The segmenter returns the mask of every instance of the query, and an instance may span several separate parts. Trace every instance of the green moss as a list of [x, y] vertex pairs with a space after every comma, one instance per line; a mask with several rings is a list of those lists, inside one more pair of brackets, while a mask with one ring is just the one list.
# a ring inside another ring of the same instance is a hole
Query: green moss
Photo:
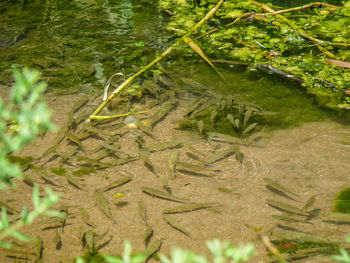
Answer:
[[[222, 26], [231, 23], [233, 19], [240, 14], [252, 12], [267, 12], [249, 1], [245, 2], [234, 0], [221, 6], [214, 18], [200, 28], [198, 36], [216, 27], [220, 29], [196, 41], [200, 45], [207, 56], [222, 59], [249, 62], [255, 66], [261, 64], [268, 64], [279, 70], [302, 80], [307, 92], [315, 97], [321, 107], [339, 110], [338, 104], [347, 104], [350, 100], [350, 96], [340, 90], [347, 90], [350, 79], [350, 74], [347, 69], [329, 64], [327, 52], [321, 52], [316, 48], [314, 43], [305, 37], [305, 32], [310, 36], [316, 37], [324, 41], [332, 42], [332, 41], [349, 44], [350, 34], [350, 20], [346, 17], [350, 12], [350, 8], [346, 5], [341, 8], [311, 8], [299, 10], [292, 13], [274, 17], [266, 15], [268, 22], [251, 19], [243, 19], [229, 27]], [[186, 18], [197, 19], [198, 9], [189, 5], [179, 5], [177, 0], [160, 0], [160, 4], [167, 1], [169, 9], [178, 14], [170, 19], [171, 27], [183, 33], [192, 27], [181, 21]], [[348, 51], [346, 45], [335, 45], [328, 43], [323, 45], [324, 49], [334, 55], [333, 59], [342, 60], [348, 57]], [[203, 2], [200, 9], [202, 14], [205, 7], [207, 11], [211, 8]], [[285, 20], [286, 16], [289, 20], [286, 24]], [[298, 5], [294, 2], [293, 6]]]
[[334, 204], [334, 211], [336, 212], [350, 214], [350, 187], [348, 188], [347, 188], [338, 193], [338, 194], [335, 199]]

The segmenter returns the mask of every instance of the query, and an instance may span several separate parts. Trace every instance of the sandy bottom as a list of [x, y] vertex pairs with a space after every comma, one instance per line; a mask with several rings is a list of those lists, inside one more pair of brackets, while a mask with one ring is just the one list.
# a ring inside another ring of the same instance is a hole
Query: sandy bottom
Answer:
[[[144, 233], [146, 224], [139, 214], [138, 204], [141, 200], [145, 204], [147, 224], [152, 227], [154, 232], [150, 242], [162, 239], [161, 253], [168, 254], [173, 246], [194, 250], [199, 253], [209, 253], [204, 242], [214, 239], [227, 240], [236, 245], [249, 242], [254, 244], [258, 253], [250, 262], [272, 262], [259, 235], [266, 235], [272, 240], [282, 240], [275, 233], [301, 233], [290, 230], [294, 229], [326, 238], [330, 241], [342, 241], [350, 229], [350, 224], [327, 224], [327, 216], [332, 210], [332, 203], [335, 196], [339, 191], [349, 186], [350, 156], [350, 127], [331, 121], [305, 124], [301, 127], [259, 134], [262, 138], [260, 147], [240, 145], [240, 149], [244, 156], [242, 164], [232, 155], [215, 162], [202, 174], [192, 174], [182, 171], [178, 168], [175, 174], [171, 172], [168, 161], [171, 155], [175, 150], [179, 152], [179, 160], [197, 165], [214, 154], [229, 147], [230, 144], [214, 141], [209, 142], [187, 131], [181, 131], [173, 121], [181, 119], [189, 104], [189, 99], [183, 99], [164, 119], [155, 125], [153, 131], [154, 139], [141, 132], [143, 148], [165, 141], [193, 136], [188, 143], [200, 152], [193, 152], [187, 146], [153, 152], [148, 156], [154, 168], [153, 172], [141, 159], [126, 164], [97, 170], [87, 175], [73, 177], [82, 189], [75, 188], [65, 177], [53, 174], [50, 169], [62, 167], [70, 172], [81, 168], [84, 162], [73, 159], [62, 164], [53, 152], [41, 160], [38, 164], [45, 168], [51, 181], [59, 187], [47, 185], [37, 170], [29, 169], [24, 173], [38, 183], [41, 188], [49, 186], [62, 197], [56, 207], [68, 212], [68, 217], [63, 226], [61, 222], [50, 222], [43, 218], [36, 220], [32, 226], [23, 228], [23, 233], [33, 236], [40, 236], [43, 242], [42, 262], [72, 262], [74, 257], [85, 254], [87, 250], [82, 243], [82, 235], [90, 230], [99, 234], [109, 232], [94, 245], [103, 253], [121, 254], [124, 240], [130, 240], [135, 251], [145, 250]], [[173, 196], [185, 198], [197, 203], [218, 203], [216, 207], [171, 215], [190, 235], [186, 235], [171, 226], [163, 219], [162, 210], [183, 204], [151, 196], [142, 191], [142, 187], [149, 187], [165, 191], [161, 177], [167, 181]], [[301, 208], [311, 196], [317, 197], [314, 205], [308, 209], [319, 212], [307, 223], [282, 221], [271, 216], [284, 214], [280, 210], [268, 205], [268, 200], [280, 201]], [[68, 113], [82, 95], [49, 97], [46, 100], [53, 111], [52, 121], [59, 126], [64, 126], [68, 120]], [[17, 189], [1, 192], [1, 199], [20, 211], [23, 205], [31, 203], [32, 186], [19, 180]], [[35, 249], [31, 244], [24, 247], [15, 246], [13, 251], [0, 250], [0, 262], [35, 262]], [[109, 183], [126, 176], [131, 176], [131, 181], [119, 187], [103, 192], [115, 223], [102, 212], [95, 199], [95, 191]], [[133, 130], [123, 127], [112, 132], [120, 137], [118, 141], [121, 150], [130, 155], [137, 155], [139, 148]], [[44, 137], [25, 147], [19, 155], [39, 157], [53, 144], [56, 134], [48, 132]], [[102, 135], [98, 137], [91, 137], [82, 141], [85, 152], [80, 149], [77, 155], [93, 158], [98, 155], [91, 151], [103, 143], [109, 136]], [[268, 183], [265, 178], [272, 180], [298, 195], [288, 194], [294, 201], [266, 188]], [[301, 262], [330, 262], [328, 256], [320, 256], [316, 255], [300, 259]], [[64, 152], [75, 144], [64, 138], [57, 151]], [[85, 223], [80, 213], [82, 207], [88, 212], [89, 221], [97, 227], [90, 226]], [[156, 106], [148, 113], [138, 118], [150, 117], [160, 108]], [[61, 245], [56, 246], [55, 237], [58, 233], [61, 239]], [[100, 162], [117, 161], [117, 158], [107, 157]], [[282, 246], [295, 246], [295, 242], [287, 241]], [[107, 124], [103, 129], [107, 132], [113, 124]], [[124, 193], [121, 198], [112, 197], [117, 193]], [[94, 104], [90, 109], [86, 105], [81, 111], [94, 109]], [[292, 258], [293, 253], [283, 255]], [[290, 227], [289, 231], [280, 227]], [[126, 157], [118, 153], [119, 157]]]

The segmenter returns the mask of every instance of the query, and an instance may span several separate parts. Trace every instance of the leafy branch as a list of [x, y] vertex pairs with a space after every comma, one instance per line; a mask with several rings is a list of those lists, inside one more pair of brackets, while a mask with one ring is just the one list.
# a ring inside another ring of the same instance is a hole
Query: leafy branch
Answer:
[[42, 215], [46, 215], [52, 217], [61, 217], [60, 212], [53, 210], [49, 210], [50, 207], [56, 203], [60, 199], [57, 195], [53, 193], [51, 189], [47, 188], [44, 189], [47, 195], [46, 197], [40, 198], [38, 186], [34, 185], [33, 190], [32, 199], [34, 208], [30, 213], [28, 207], [25, 206], [22, 211], [20, 220], [15, 223], [11, 225], [7, 216], [7, 210], [4, 206], [1, 211], [0, 232], [0, 246], [6, 248], [10, 248], [11, 244], [2, 240], [10, 236], [24, 242], [27, 242], [33, 240], [29, 237], [16, 231], [25, 225], [31, 224], [38, 216]]
[[48, 130], [52, 130], [54, 126], [50, 123], [49, 119], [51, 114], [46, 105], [41, 99], [47, 85], [43, 82], [37, 83], [40, 76], [39, 72], [24, 68], [22, 73], [14, 69], [15, 84], [10, 94], [10, 103], [6, 106], [0, 97], [0, 172], [0, 189], [4, 189], [9, 185], [14, 185], [12, 178], [18, 178], [22, 175], [20, 168], [10, 163], [8, 156], [22, 148], [25, 144], [29, 143], [42, 132]]

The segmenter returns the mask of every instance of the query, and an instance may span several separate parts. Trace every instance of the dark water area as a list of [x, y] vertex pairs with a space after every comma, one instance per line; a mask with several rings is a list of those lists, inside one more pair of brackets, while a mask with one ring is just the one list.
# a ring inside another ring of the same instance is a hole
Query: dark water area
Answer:
[[[114, 73], [123, 72], [127, 78], [154, 59], [159, 53], [171, 45], [174, 40], [165, 30], [166, 15], [157, 9], [155, 3], [125, 0], [75, 1], [43, 1], [5, 1], [0, 4], [0, 82], [6, 85], [10, 85], [12, 81], [12, 67], [27, 67], [38, 70], [42, 73], [42, 77], [48, 84], [48, 90], [67, 89], [76, 89], [86, 93], [95, 93], [101, 91], [108, 78]], [[219, 67], [228, 80], [228, 85], [220, 82], [214, 72], [206, 65], [193, 65], [191, 59], [182, 60], [178, 54], [164, 60], [164, 64], [178, 77], [192, 78], [211, 89], [217, 89], [227, 93], [233, 93], [239, 100], [248, 101], [258, 104], [265, 110], [277, 113], [277, 115], [266, 119], [266, 123], [273, 127], [285, 127], [297, 125], [305, 122], [321, 120], [329, 117], [335, 114], [319, 108], [313, 98], [309, 97], [300, 85], [280, 78], [265, 72], [246, 72], [246, 68], [238, 67]], [[308, 3], [311, 1], [274, 1], [274, 4], [289, 7]], [[193, 53], [193, 59], [198, 59], [197, 55]], [[334, 4], [340, 1], [327, 1]]]
[[4, 48], [0, 51], [1, 62], [1, 80], [6, 83], [10, 80], [11, 73], [11, 66], [27, 66], [41, 71], [45, 81], [49, 82], [49, 87], [62, 89], [78, 85], [102, 85], [115, 70], [126, 70], [138, 65], [133, 61], [147, 56], [151, 51], [153, 58], [154, 50], [164, 46], [163, 39], [159, 37], [162, 30], [161, 25], [162, 18], [158, 12], [154, 12], [152, 6], [129, 1], [30, 1], [25, 4], [8, 1], [0, 5], [1, 18], [0, 39]]

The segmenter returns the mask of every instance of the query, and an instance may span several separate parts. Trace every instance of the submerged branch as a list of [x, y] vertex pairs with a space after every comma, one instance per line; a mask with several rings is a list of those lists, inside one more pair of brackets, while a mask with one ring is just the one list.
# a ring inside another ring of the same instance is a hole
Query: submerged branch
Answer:
[[320, 2], [314, 2], [316, 3], [312, 3], [305, 5], [297, 7], [286, 9], [278, 11], [276, 11], [273, 13], [271, 14], [276, 15], [281, 14], [283, 13], [296, 11], [309, 8], [316, 5], [319, 6], [329, 7], [332, 8], [341, 8], [338, 6], [332, 5]]
[[211, 17], [215, 14], [221, 5], [223, 4], [224, 0], [220, 0], [213, 9], [212, 9], [190, 30], [182, 37], [180, 38], [165, 51], [158, 57], [155, 59], [145, 67], [130, 77], [125, 81], [115, 90], [113, 92], [106, 100], [102, 102], [100, 106], [88, 117], [88, 122], [96, 118], [103, 108], [107, 106], [113, 98], [130, 84], [133, 80], [139, 76], [144, 72], [156, 64], [162, 59], [168, 55], [172, 50], [189, 36]]

